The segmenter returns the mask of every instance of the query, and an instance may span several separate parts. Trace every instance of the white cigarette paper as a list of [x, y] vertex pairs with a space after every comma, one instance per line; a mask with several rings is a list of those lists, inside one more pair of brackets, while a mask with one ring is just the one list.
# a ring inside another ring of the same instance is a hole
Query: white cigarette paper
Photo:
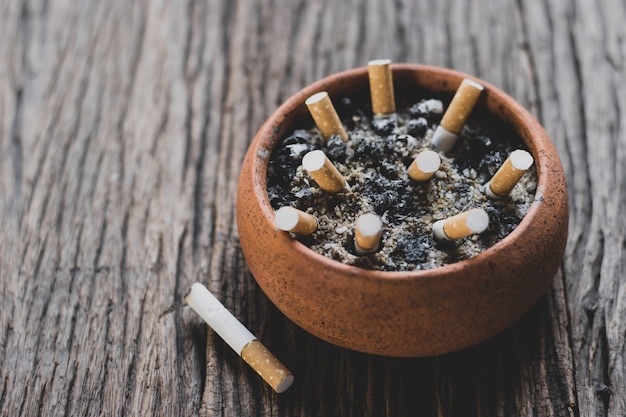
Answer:
[[379, 216], [370, 213], [360, 216], [357, 220], [355, 230], [355, 248], [357, 253], [361, 255], [373, 252], [377, 250], [379, 246], [382, 229], [382, 223]]
[[532, 155], [526, 151], [522, 150], [514, 150], [493, 177], [484, 188], [485, 194], [492, 199], [499, 199], [509, 195], [512, 190], [519, 181], [523, 175], [532, 165], [534, 161]]
[[395, 102], [392, 73], [391, 68], [391, 61], [388, 59], [376, 59], [368, 62], [368, 74], [370, 87], [372, 110], [375, 115], [381, 115], [390, 114], [395, 112]]
[[192, 286], [189, 292], [184, 299], [230, 347], [240, 356], [278, 393], [282, 393], [293, 383], [294, 377], [292, 373], [269, 352], [244, 325], [231, 314], [208, 289], [201, 284], [196, 282]]
[[430, 150], [427, 150], [420, 153], [415, 159], [409, 167], [408, 174], [412, 180], [420, 182], [426, 181], [431, 178], [441, 165], [441, 159], [438, 153]]
[[295, 208], [287, 206], [279, 208], [275, 213], [275, 225], [281, 230], [304, 236], [311, 234], [317, 229], [318, 223], [316, 217]]
[[433, 134], [431, 145], [435, 150], [443, 152], [448, 152], [454, 145], [465, 123], [480, 95], [484, 88], [481, 84], [465, 78], [457, 90], [440, 123]]
[[323, 91], [310, 96], [305, 102], [308, 109], [323, 137], [327, 140], [334, 134], [336, 134], [340, 136], [343, 142], [348, 142], [348, 136], [334, 107], [327, 92]]
[[481, 233], [486, 230], [489, 224], [489, 217], [485, 210], [478, 208], [474, 208], [443, 220], [436, 221], [433, 225], [432, 229], [435, 239], [439, 241], [451, 241], [461, 239], [468, 236]]
[[346, 183], [345, 178], [341, 175], [337, 169], [328, 158], [322, 150], [315, 150], [310, 152], [309, 152], [303, 157], [302, 166], [324, 191], [332, 193], [338, 192], [344, 189]]

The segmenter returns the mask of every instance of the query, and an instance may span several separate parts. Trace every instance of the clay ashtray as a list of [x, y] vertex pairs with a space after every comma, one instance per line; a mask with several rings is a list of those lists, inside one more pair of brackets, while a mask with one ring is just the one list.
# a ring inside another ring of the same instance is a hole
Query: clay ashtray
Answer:
[[474, 110], [505, 123], [521, 137], [534, 159], [537, 172], [537, 188], [530, 209], [514, 230], [490, 248], [469, 259], [428, 270], [394, 272], [370, 270], [344, 264], [318, 254], [275, 226], [273, 209], [268, 198], [266, 177], [270, 157], [275, 146], [294, 129], [311, 124], [311, 118], [305, 104], [305, 99], [318, 92], [326, 90], [331, 97], [355, 96], [368, 97], [369, 87], [367, 68], [354, 69], [328, 77], [305, 88], [289, 99], [272, 114], [256, 135], [246, 155], [241, 172], [237, 202], [237, 219], [242, 249], [249, 268], [263, 291], [286, 316], [307, 331], [335, 345], [367, 353], [405, 357], [428, 356], [455, 351], [481, 342], [508, 327], [530, 309], [548, 288], [560, 265], [566, 244], [568, 216], [566, 181], [556, 150], [543, 128], [523, 107], [505, 93], [485, 82], [452, 70], [412, 64], [397, 64], [392, 67], [395, 92], [400, 96], [415, 93], [437, 96], [452, 96], [464, 78], [474, 79], [485, 87]]

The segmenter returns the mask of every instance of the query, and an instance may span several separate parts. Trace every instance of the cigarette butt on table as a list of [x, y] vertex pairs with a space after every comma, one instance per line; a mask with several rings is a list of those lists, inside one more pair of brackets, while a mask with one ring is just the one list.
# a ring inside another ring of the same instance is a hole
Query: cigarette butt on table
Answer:
[[245, 362], [249, 364], [277, 393], [283, 393], [292, 383], [294, 378], [290, 371], [258, 340], [253, 340], [242, 349], [241, 356]]
[[305, 103], [324, 139], [328, 140], [332, 135], [336, 134], [340, 136], [343, 142], [348, 142], [348, 136], [331, 101], [327, 92], [323, 91], [313, 95], [306, 99]]
[[438, 153], [430, 150], [427, 150], [420, 153], [411, 164], [408, 169], [408, 176], [415, 181], [421, 182], [429, 180], [439, 168], [441, 164], [441, 159]]
[[436, 221], [433, 225], [433, 234], [436, 240], [441, 241], [451, 241], [463, 238], [475, 234], [481, 233], [487, 229], [489, 222], [489, 217], [485, 210], [478, 208], [474, 208], [443, 220]]
[[377, 250], [379, 246], [382, 229], [382, 223], [379, 216], [369, 213], [360, 216], [357, 220], [355, 230], [355, 248], [357, 253], [361, 255], [371, 253]]
[[484, 88], [481, 84], [468, 79], [464, 79], [455, 94], [450, 104], [446, 110], [439, 125], [433, 134], [432, 141], [432, 146], [435, 150], [445, 152], [449, 151], [454, 145], [458, 136], [467, 120], [479, 97]]
[[248, 329], [231, 314], [213, 295], [203, 284], [195, 282], [184, 299], [232, 349], [239, 355], [278, 393], [282, 393], [292, 385], [294, 378], [293, 374], [265, 348]]
[[390, 114], [395, 112], [395, 102], [393, 82], [391, 67], [391, 61], [388, 59], [376, 59], [368, 62], [368, 72], [370, 88], [372, 108], [374, 115], [381, 115]]
[[315, 150], [307, 153], [302, 160], [302, 166], [324, 191], [331, 193], [335, 193], [344, 189], [346, 184], [345, 178], [341, 174], [328, 158], [322, 150]]
[[529, 152], [522, 150], [516, 150], [512, 152], [489, 182], [484, 187], [485, 194], [489, 197], [495, 199], [499, 199], [508, 195], [519, 181], [523, 175], [532, 165], [534, 161], [532, 156]]
[[289, 206], [279, 208], [275, 213], [275, 225], [281, 230], [303, 236], [313, 233], [318, 228], [318, 222], [315, 216]]

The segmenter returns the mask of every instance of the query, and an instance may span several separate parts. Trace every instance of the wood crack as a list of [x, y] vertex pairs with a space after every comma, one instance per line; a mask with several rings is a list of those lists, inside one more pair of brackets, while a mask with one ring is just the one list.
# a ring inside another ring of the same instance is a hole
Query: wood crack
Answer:
[[536, 109], [535, 116], [542, 125], [543, 123], [544, 112], [542, 106], [541, 91], [537, 66], [533, 52], [530, 46], [528, 28], [526, 23], [523, 0], [516, 0], [517, 10], [523, 36], [523, 42], [521, 50], [524, 55], [529, 67], [531, 83], [533, 87], [533, 95], [534, 99], [532, 104]]
[[[175, 335], [176, 347], [175, 363], [177, 375], [183, 375], [183, 357], [185, 354], [185, 342], [183, 338], [182, 319], [182, 303], [179, 301], [187, 289], [183, 287], [182, 283], [184, 251], [184, 244], [187, 234], [187, 228], [185, 227], [179, 239], [177, 251], [175, 278], [174, 294], [173, 295], [175, 299], [173, 301], [175, 307], [174, 312]], [[185, 410], [184, 405], [186, 401], [185, 394], [181, 383], [178, 386], [178, 397], [179, 401], [178, 406], [179, 415], [183, 415]]]
[[1, 393], [0, 394], [0, 410], [4, 409], [6, 399], [7, 389], [9, 383], [9, 379], [7, 375], [4, 379], [4, 382]]
[[22, 194], [23, 166], [23, 148], [21, 136], [23, 113], [23, 91], [21, 87], [15, 91], [15, 109], [11, 127], [11, 137], [9, 153], [12, 161], [13, 173], [15, 183], [12, 196], [10, 200], [9, 211], [12, 215], [18, 215], [20, 226], [22, 215], [19, 210], [21, 206]]
[[[199, 248], [199, 237], [202, 230], [202, 219], [204, 204], [204, 168], [208, 145], [209, 127], [211, 123], [210, 109], [212, 109], [211, 94], [207, 94], [205, 99], [203, 123], [199, 138], [199, 148], [197, 160], [194, 165], [195, 171], [195, 181], [193, 191], [193, 214], [192, 221], [193, 227], [191, 235], [192, 241], [192, 250], [195, 256]], [[189, 120], [186, 127], [188, 142], [191, 142], [191, 120]], [[189, 95], [189, 99], [187, 104], [190, 114], [192, 114], [191, 107], [191, 99], [193, 95], [190, 90]], [[210, 89], [210, 81], [211, 77], [208, 77], [206, 89]], [[190, 144], [187, 147], [189, 150]]]
[[124, 132], [124, 127], [128, 111], [129, 104], [133, 95], [139, 65], [143, 52], [143, 44], [145, 39], [147, 22], [146, 12], [143, 10], [139, 23], [139, 27], [137, 31], [137, 36], [134, 41], [132, 48], [131, 60], [129, 70], [128, 86], [125, 92], [125, 96], [120, 108], [117, 124], [117, 129], [118, 139], [120, 147], [118, 155], [119, 169], [119, 177], [120, 191], [123, 196], [123, 186], [125, 179], [125, 153], [126, 144]]
[[[130, 361], [126, 370], [126, 378], [124, 390], [125, 393], [124, 398], [125, 406], [122, 410], [122, 416], [126, 416], [126, 410], [132, 409], [131, 403], [135, 395], [137, 375], [137, 362], [141, 352], [141, 345], [140, 340], [142, 335], [145, 309], [145, 297], [142, 297], [140, 304], [139, 316], [136, 322], [138, 326], [137, 333], [133, 339], [131, 344], [124, 343], [124, 350], [130, 353]], [[127, 336], [127, 319], [124, 325], [124, 330], [123, 334]], [[125, 309], [128, 311], [128, 304]]]
[[71, 373], [71, 377], [69, 383], [67, 387], [67, 398], [65, 402], [65, 409], [63, 415], [64, 417], [68, 417], [72, 416], [72, 409], [71, 405], [73, 404], [74, 400], [76, 379], [77, 375], [77, 364], [78, 363], [74, 362]]

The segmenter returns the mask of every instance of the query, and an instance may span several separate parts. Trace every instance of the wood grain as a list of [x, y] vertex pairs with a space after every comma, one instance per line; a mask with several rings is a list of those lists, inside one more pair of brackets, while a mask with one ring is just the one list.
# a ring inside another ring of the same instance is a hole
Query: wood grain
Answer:
[[[626, 4], [619, 0], [467, 1], [349, 0], [134, 1], [0, 0], [0, 331], [0, 409], [3, 416], [67, 415], [332, 416], [430, 415], [437, 416], [625, 416], [626, 262], [626, 88]], [[476, 75], [505, 90], [536, 115], [556, 144], [569, 180], [570, 234], [562, 269], [543, 300], [517, 324], [492, 340], [464, 351], [435, 358], [399, 359], [370, 356], [337, 348], [306, 334], [272, 306], [250, 276], [240, 251], [234, 212], [239, 165], [254, 133], [281, 102], [302, 87], [326, 75], [382, 58], [450, 67]], [[276, 396], [182, 301], [193, 281], [203, 282], [297, 375], [294, 387]]]

